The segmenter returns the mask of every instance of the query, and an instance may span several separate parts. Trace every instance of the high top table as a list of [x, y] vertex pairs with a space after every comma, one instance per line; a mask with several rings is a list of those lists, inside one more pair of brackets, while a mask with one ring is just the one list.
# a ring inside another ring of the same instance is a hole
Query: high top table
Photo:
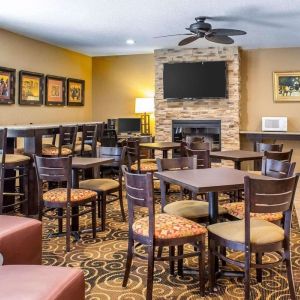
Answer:
[[181, 145], [180, 143], [170, 142], [156, 142], [154, 143], [141, 143], [139, 146], [142, 148], [154, 150], [161, 150], [163, 153], [163, 158], [167, 158], [168, 156], [168, 151], [174, 149], [178, 149], [182, 146]]

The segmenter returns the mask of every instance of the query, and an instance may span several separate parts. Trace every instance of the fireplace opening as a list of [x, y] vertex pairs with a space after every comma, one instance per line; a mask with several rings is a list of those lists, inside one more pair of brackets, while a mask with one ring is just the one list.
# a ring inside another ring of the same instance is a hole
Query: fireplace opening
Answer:
[[180, 142], [186, 139], [187, 136], [196, 136], [203, 137], [205, 142], [208, 142], [210, 145], [211, 151], [221, 151], [221, 120], [172, 120], [172, 142]]

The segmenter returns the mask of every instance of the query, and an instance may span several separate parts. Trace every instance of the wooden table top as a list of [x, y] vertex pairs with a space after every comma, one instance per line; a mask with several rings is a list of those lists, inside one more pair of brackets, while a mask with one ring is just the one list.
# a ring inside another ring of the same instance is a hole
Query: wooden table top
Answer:
[[217, 192], [230, 191], [244, 188], [244, 177], [247, 176], [259, 178], [270, 179], [270, 177], [259, 175], [249, 174], [251, 173], [230, 168], [209, 168], [207, 169], [179, 170], [177, 171], [166, 171], [158, 172], [154, 173], [154, 176], [167, 182], [177, 184], [183, 187], [196, 192]]
[[105, 157], [103, 158], [82, 157], [73, 157], [72, 160], [72, 168], [75, 169], [84, 169], [96, 167], [102, 165], [106, 163], [109, 163], [114, 161], [114, 158]]
[[176, 149], [181, 147], [181, 145], [180, 143], [170, 142], [156, 142], [154, 143], [142, 143], [141, 142], [140, 147], [153, 149], [162, 150]]
[[225, 159], [235, 161], [241, 161], [250, 160], [259, 159], [263, 158], [264, 154], [261, 152], [250, 151], [242, 150], [233, 150], [229, 151], [220, 151], [212, 152], [210, 153], [210, 157], [213, 158]]

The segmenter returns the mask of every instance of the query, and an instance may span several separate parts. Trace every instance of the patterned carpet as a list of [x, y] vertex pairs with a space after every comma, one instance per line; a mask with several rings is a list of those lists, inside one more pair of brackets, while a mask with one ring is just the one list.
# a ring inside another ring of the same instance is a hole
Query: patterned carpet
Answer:
[[[86, 299], [91, 300], [99, 299], [104, 300], [138, 300], [143, 299], [146, 291], [145, 285], [147, 270], [147, 262], [134, 257], [129, 283], [126, 289], [121, 286], [124, 270], [127, 248], [127, 223], [121, 222], [118, 201], [108, 205], [107, 231], [97, 233], [97, 239], [93, 240], [90, 235], [84, 234], [79, 242], [73, 243], [71, 252], [65, 255], [65, 237], [47, 239], [48, 232], [54, 232], [57, 228], [56, 223], [44, 220], [43, 260], [44, 264], [49, 265], [79, 267], [84, 270], [86, 283]], [[204, 298], [199, 296], [198, 280], [197, 275], [186, 274], [182, 277], [169, 275], [168, 264], [164, 262], [155, 262], [155, 268], [153, 298], [158, 299], [190, 300], [201, 299], [244, 299], [242, 279], [228, 278], [220, 278], [217, 282], [217, 289], [213, 294], [207, 291]], [[290, 299], [286, 279], [285, 266], [283, 265], [271, 270], [264, 270], [262, 284], [256, 284], [255, 273], [252, 273], [251, 299], [258, 299], [279, 300]], [[300, 298], [300, 231], [295, 217], [292, 232], [292, 250], [295, 284]], [[195, 258], [185, 260], [185, 266], [192, 269], [198, 267]], [[80, 227], [84, 228], [90, 224], [90, 218], [81, 218]], [[170, 197], [171, 202], [178, 199], [179, 195], [173, 193]], [[264, 259], [271, 260], [275, 257], [269, 255]], [[238, 254], [228, 254], [236, 257]]]

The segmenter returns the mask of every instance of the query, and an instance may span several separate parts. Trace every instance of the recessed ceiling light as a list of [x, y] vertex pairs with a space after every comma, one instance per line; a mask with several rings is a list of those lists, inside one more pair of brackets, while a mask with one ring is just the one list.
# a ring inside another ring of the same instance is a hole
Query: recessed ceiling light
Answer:
[[132, 39], [127, 39], [126, 42], [126, 44], [130, 45], [134, 45], [135, 43], [136, 42]]

